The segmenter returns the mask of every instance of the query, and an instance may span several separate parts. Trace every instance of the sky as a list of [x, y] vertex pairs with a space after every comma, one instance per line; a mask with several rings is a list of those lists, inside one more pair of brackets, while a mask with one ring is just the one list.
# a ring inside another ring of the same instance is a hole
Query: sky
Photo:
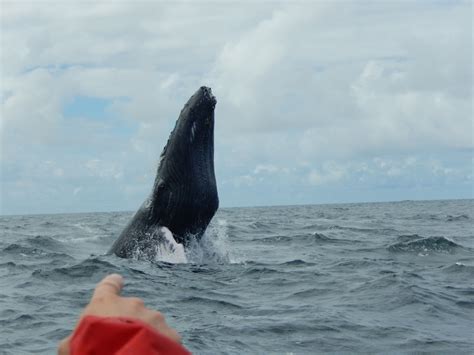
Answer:
[[121, 1], [93, 2], [65, 1], [1, 1], [1, 101], [0, 146], [1, 192], [0, 214], [28, 214], [136, 210], [151, 191], [160, 153], [185, 101], [202, 85], [210, 86], [217, 99], [215, 135], [215, 166], [221, 207], [438, 199], [473, 198], [473, 130], [472, 25], [473, 11], [471, 1], [236, 1], [189, 1], [183, 2]]

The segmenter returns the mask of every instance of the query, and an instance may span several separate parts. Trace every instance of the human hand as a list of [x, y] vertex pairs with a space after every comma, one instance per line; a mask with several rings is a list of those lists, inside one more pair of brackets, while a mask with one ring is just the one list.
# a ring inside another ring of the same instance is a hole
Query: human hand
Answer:
[[[135, 297], [121, 297], [120, 295], [123, 285], [123, 277], [117, 274], [112, 274], [105, 277], [96, 287], [91, 300], [82, 313], [77, 324], [79, 324], [82, 318], [89, 315], [103, 317], [126, 317], [138, 319], [150, 325], [161, 334], [177, 342], [181, 341], [180, 335], [172, 328], [168, 326], [163, 315], [159, 312], [146, 308], [143, 301], [139, 298]], [[59, 342], [58, 355], [68, 355], [71, 335]]]

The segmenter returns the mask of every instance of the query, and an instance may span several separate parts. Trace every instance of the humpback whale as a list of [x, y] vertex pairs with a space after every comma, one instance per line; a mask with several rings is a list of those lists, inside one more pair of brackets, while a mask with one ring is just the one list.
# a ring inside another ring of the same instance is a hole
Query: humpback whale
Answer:
[[168, 235], [170, 230], [176, 242], [186, 247], [193, 238], [199, 239], [203, 234], [218, 208], [219, 203], [214, 168], [214, 112], [216, 100], [212, 94], [211, 89], [203, 86], [188, 100], [181, 112], [175, 126], [160, 156], [160, 160], [154, 184], [151, 193], [138, 210], [112, 246], [109, 252], [125, 258], [137, 256], [153, 259], [164, 244], [169, 248], [173, 249], [177, 243], [170, 244]]

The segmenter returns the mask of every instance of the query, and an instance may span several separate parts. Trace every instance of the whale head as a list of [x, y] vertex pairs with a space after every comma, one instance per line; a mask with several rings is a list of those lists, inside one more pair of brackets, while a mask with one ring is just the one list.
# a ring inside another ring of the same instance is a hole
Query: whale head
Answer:
[[167, 227], [173, 234], [177, 241], [186, 245], [190, 235], [199, 237], [204, 232], [217, 209], [219, 204], [214, 169], [214, 111], [216, 104], [216, 100], [209, 87], [201, 87], [188, 101], [182, 110], [174, 128], [161, 154], [157, 175], [149, 201], [150, 205], [149, 218], [155, 223]]

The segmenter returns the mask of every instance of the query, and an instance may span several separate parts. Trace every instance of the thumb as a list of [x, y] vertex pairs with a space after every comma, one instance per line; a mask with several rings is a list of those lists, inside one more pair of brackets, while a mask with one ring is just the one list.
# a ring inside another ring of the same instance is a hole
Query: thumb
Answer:
[[71, 336], [68, 336], [68, 337], [64, 339], [59, 343], [58, 352], [57, 354], [60, 355], [69, 355], [70, 353], [70, 347], [69, 345]]
[[118, 274], [112, 274], [107, 276], [98, 283], [96, 287], [92, 298], [101, 297], [111, 295], [120, 295], [123, 285], [123, 277]]

